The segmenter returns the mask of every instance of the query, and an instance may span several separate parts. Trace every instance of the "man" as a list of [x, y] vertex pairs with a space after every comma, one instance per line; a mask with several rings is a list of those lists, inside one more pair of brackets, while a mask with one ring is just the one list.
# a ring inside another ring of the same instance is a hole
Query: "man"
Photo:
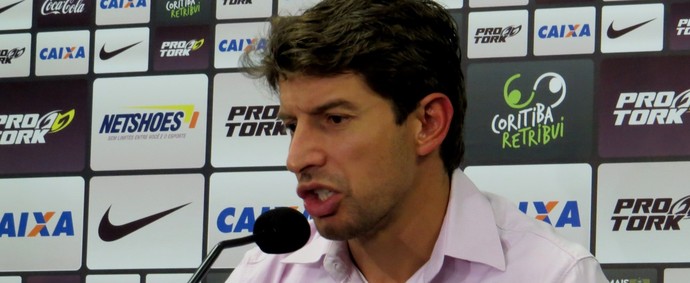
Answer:
[[442, 7], [431, 0], [325, 0], [298, 16], [278, 18], [273, 23], [266, 54], [258, 65], [249, 66], [249, 71], [264, 77], [280, 98], [280, 117], [292, 135], [286, 167], [298, 178], [297, 194], [304, 200], [305, 208], [313, 219], [311, 240], [301, 249], [288, 255], [267, 255], [256, 249], [248, 252], [227, 282], [559, 282], [607, 282], [598, 263], [584, 248], [559, 238], [548, 225], [527, 217], [507, 201], [491, 194], [481, 194], [458, 167], [463, 154], [462, 129], [466, 102], [456, 27], [453, 20]]

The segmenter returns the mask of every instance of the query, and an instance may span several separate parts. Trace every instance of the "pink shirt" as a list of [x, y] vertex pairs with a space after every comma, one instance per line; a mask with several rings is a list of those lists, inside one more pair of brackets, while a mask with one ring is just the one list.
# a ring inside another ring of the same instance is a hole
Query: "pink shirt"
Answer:
[[[480, 192], [461, 170], [456, 170], [453, 175], [449, 205], [440, 234], [430, 258], [407, 282], [413, 283], [444, 282], [509, 282], [513, 283], [530, 282], [549, 283], [582, 282], [608, 283], [597, 261], [586, 249], [557, 235], [551, 226], [527, 216], [518, 210], [513, 203], [496, 195]], [[272, 282], [308, 283], [335, 282], [362, 283], [367, 282], [351, 261], [346, 243], [328, 240], [316, 233], [312, 222], [312, 236], [306, 246], [292, 254], [280, 255], [266, 255], [257, 248], [250, 250], [225, 283]]]

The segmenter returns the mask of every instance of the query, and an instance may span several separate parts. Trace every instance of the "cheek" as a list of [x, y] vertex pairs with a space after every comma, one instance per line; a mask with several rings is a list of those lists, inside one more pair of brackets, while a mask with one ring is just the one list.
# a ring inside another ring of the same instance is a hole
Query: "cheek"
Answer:
[[366, 149], [354, 149], [352, 154], [350, 155], [353, 159], [350, 165], [353, 172], [357, 172], [355, 176], [350, 176], [350, 182], [357, 183], [366, 188], [356, 187], [366, 191], [374, 190], [373, 194], [381, 194], [394, 193], [403, 189], [408, 186], [414, 176], [415, 157], [413, 148], [409, 143], [405, 141], [403, 136], [397, 132], [393, 132], [386, 136], [375, 141], [368, 142]]

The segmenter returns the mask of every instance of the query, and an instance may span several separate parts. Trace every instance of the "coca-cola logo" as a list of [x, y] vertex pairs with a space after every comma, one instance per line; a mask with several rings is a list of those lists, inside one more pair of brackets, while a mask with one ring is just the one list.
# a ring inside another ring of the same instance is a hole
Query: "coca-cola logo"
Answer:
[[67, 14], [78, 14], [84, 12], [85, 9], [85, 5], [82, 0], [48, 0], [43, 3], [41, 11], [42, 15]]

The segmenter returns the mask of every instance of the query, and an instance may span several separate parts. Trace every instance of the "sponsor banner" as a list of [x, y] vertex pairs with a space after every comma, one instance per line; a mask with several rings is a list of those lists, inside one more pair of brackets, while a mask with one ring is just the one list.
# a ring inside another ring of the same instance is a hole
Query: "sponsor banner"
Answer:
[[607, 53], [634, 52], [657, 51], [661, 51], [663, 47], [664, 23], [664, 4], [640, 4], [638, 5], [627, 5], [605, 6], [602, 8], [601, 35], [601, 53]]
[[280, 16], [295, 15], [302, 14], [303, 11], [319, 2], [319, 0], [277, 0], [278, 11], [278, 15]]
[[19, 77], [28, 77], [30, 72], [31, 50], [31, 34], [27, 33], [23, 33], [19, 34], [8, 34], [0, 35], [0, 78]]
[[25, 173], [68, 172], [80, 171], [84, 169], [87, 149], [86, 141], [88, 128], [88, 112], [86, 103], [88, 96], [88, 86], [86, 80], [62, 80], [54, 81], [18, 82], [0, 83], [0, 101], [7, 101], [11, 103], [0, 103], [0, 155], [3, 159], [0, 163], [0, 174]]
[[214, 79], [212, 138], [212, 145], [211, 164], [216, 167], [284, 166], [290, 144], [290, 136], [281, 120], [277, 118], [279, 107], [279, 100], [262, 81], [252, 79], [241, 73], [226, 73], [216, 75]]
[[575, 8], [539, 9], [535, 10], [534, 55], [538, 56], [545, 55], [574, 54], [590, 54], [594, 53], [596, 24], [596, 11], [594, 7], [579, 7]]
[[8, 30], [29, 29], [32, 25], [32, 1], [28, 0], [0, 0], [0, 30]]
[[[528, 0], [469, 0], [469, 5], [471, 8], [488, 7], [494, 7], [511, 6], [526, 5], [528, 4]], [[462, 0], [457, 0], [460, 1]], [[526, 29], [526, 24], [525, 27]]]
[[[603, 60], [600, 69], [602, 83], [599, 88], [597, 104], [599, 123], [599, 154], [603, 157], [650, 157], [690, 155], [690, 149], [687, 145], [690, 141], [690, 116], [688, 112], [690, 105], [690, 84], [682, 74], [690, 73], [690, 57], [669, 57], [612, 58]], [[630, 68], [635, 68], [636, 72], [629, 72]]]
[[153, 67], [155, 71], [186, 70], [195, 70], [206, 69], [209, 65], [210, 50], [214, 44], [209, 32], [209, 26], [177, 26], [175, 27], [161, 27], [157, 28], [151, 49], [153, 60]]
[[95, 79], [93, 89], [93, 105], [91, 139], [91, 169], [98, 170], [150, 169], [173, 168], [201, 168], [205, 162], [208, 79], [204, 74], [108, 78]]
[[686, 50], [690, 49], [690, 3], [676, 3], [670, 5], [670, 18], [667, 24], [667, 32], [669, 39], [670, 50]]
[[260, 60], [267, 45], [267, 38], [263, 37], [267, 34], [269, 26], [268, 22], [256, 22], [252, 23], [220, 24], [216, 26], [215, 38], [217, 43], [215, 48], [214, 65], [215, 68], [235, 68], [240, 67], [240, 56], [247, 53], [254, 55], [251, 59]]
[[690, 277], [690, 268], [668, 268], [664, 269], [664, 282], [667, 283], [682, 283], [687, 282]]
[[87, 251], [87, 265], [89, 269], [134, 269], [163, 268], [197, 268], [201, 261], [201, 248], [203, 228], [203, 220], [204, 178], [201, 174], [182, 174], [174, 175], [120, 176], [96, 177], [91, 179], [89, 191], [89, 209]]
[[[146, 275], [146, 282], [149, 283], [186, 283], [191, 278], [192, 274], [191, 273], [187, 274], [150, 274]], [[111, 282], [102, 282], [105, 283], [113, 283]], [[133, 283], [138, 283], [137, 281]]]
[[49, 178], [32, 178], [0, 179], [0, 249], [4, 255], [12, 255], [0, 257], [0, 271], [75, 271], [81, 268], [82, 254], [85, 183], [82, 177], [51, 177]]
[[27, 277], [26, 283], [81, 283], [81, 277], [77, 275], [47, 275], [45, 276], [31, 276]]
[[149, 29], [145, 27], [142, 28], [114, 29], [96, 30], [95, 35], [94, 73], [110, 73], [133, 72], [148, 71]]
[[576, 3], [593, 3], [596, 1], [594, 0], [535, 0], [534, 3], [538, 5], [547, 4], [557, 4]]
[[436, 0], [434, 1], [442, 5], [447, 9], [458, 9], [463, 7], [463, 0]]
[[[209, 251], [214, 245], [223, 240], [252, 236], [255, 219], [262, 213], [276, 207], [293, 207], [305, 213], [302, 201], [296, 194], [297, 181], [294, 175], [287, 171], [277, 171], [275, 172], [247, 172], [215, 173], [211, 175], [210, 182], [208, 222], [208, 241], [207, 250]], [[235, 268], [247, 251], [256, 245], [254, 244], [225, 250], [220, 256], [214, 265], [215, 268]]]
[[587, 160], [591, 154], [592, 143], [593, 65], [590, 60], [570, 60], [564, 61], [521, 62], [505, 63], [471, 64], [468, 68], [467, 91], [469, 105], [482, 105], [482, 108], [469, 108], [467, 112], [465, 131], [466, 157], [468, 164], [478, 163], [530, 163], [557, 160], [565, 162], [574, 162]]
[[[199, 24], [206, 23], [212, 18], [211, 11], [212, 0], [160, 0], [155, 2], [154, 9], [154, 17], [157, 22], [164, 24]], [[262, 0], [253, 0], [257, 2]]]
[[513, 201], [521, 212], [549, 224], [554, 227], [559, 234], [572, 241], [580, 244], [588, 250], [590, 246], [591, 214], [592, 170], [589, 164], [559, 164], [557, 165], [536, 165], [472, 166], [466, 167], [465, 172], [480, 190], [494, 193], [505, 197]]
[[37, 34], [35, 65], [35, 72], [37, 76], [59, 75], [80, 74], [87, 74], [89, 65], [89, 54], [90, 32], [87, 30], [77, 31], [43, 32]]
[[83, 0], [35, 0], [33, 9], [36, 20], [37, 26], [42, 28], [67, 27], [88, 27], [91, 23], [95, 1]]
[[596, 234], [597, 243], [595, 255], [601, 263], [673, 263], [690, 261], [690, 255], [677, 251], [690, 250], [690, 244], [687, 239], [690, 235], [690, 198], [685, 177], [690, 167], [690, 162], [652, 162], [648, 163], [632, 163], [602, 164], [598, 170]]
[[140, 275], [134, 274], [120, 274], [116, 275], [86, 275], [86, 283], [141, 283]]
[[516, 10], [514, 11], [505, 11], [473, 12], [469, 13], [467, 36], [467, 58], [513, 57], [527, 56], [528, 28], [528, 14], [527, 10]]
[[0, 276], [0, 283], [21, 283], [21, 277], [17, 276]]
[[605, 274], [610, 283], [658, 283], [657, 277], [658, 279], [657, 271], [656, 269], [648, 268], [637, 268], [633, 269], [629, 268], [624, 269], [616, 268], [602, 268]]
[[150, 19], [151, 4], [151, 0], [97, 0], [96, 9], [96, 25], [103, 25], [132, 24], [141, 23], [148, 23]]
[[273, 1], [253, 0], [216, 0], [216, 18], [220, 20], [225, 19], [259, 18], [266, 18], [272, 16], [272, 9]]

